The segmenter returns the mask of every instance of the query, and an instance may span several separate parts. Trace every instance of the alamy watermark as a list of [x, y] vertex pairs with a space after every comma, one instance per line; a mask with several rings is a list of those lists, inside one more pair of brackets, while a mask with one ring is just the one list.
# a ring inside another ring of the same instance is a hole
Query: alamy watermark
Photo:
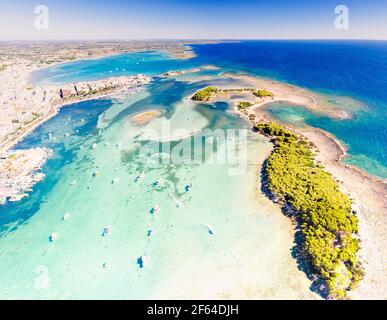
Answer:
[[336, 29], [341, 30], [348, 30], [349, 28], [349, 10], [347, 6], [345, 5], [339, 5], [337, 6], [336, 6], [334, 11], [337, 16], [336, 17], [334, 23]]
[[47, 6], [45, 5], [37, 5], [34, 10], [35, 15], [36, 15], [34, 24], [36, 29], [39, 30], [48, 30], [49, 26], [49, 10]]
[[37, 274], [37, 275], [34, 282], [35, 286], [35, 288], [43, 290], [48, 289], [50, 283], [49, 274], [48, 268], [44, 265], [38, 265], [35, 269], [35, 274]]

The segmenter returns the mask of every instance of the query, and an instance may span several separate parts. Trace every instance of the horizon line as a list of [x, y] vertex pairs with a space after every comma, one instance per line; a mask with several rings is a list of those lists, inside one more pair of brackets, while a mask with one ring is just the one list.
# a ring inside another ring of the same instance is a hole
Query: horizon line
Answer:
[[105, 38], [98, 39], [87, 38], [83, 39], [0, 39], [0, 42], [83, 42], [87, 41], [98, 42], [108, 41], [112, 42], [127, 41], [179, 41], [183, 42], [192, 41], [387, 41], [387, 38], [113, 38], [109, 39], [109, 38], [103, 39]]

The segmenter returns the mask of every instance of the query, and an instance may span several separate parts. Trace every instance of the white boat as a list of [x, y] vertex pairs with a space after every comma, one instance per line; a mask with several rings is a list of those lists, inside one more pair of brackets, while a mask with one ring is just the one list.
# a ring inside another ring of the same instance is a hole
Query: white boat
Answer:
[[93, 143], [92, 145], [92, 149], [95, 150], [97, 147], [98, 146], [97, 143]]
[[160, 205], [158, 204], [152, 208], [151, 211], [152, 214], [157, 214], [160, 208]]
[[110, 233], [111, 229], [110, 226], [108, 226], [104, 228], [102, 234], [102, 236], [106, 236]]
[[65, 213], [62, 218], [63, 222], [64, 221], [70, 218], [70, 213]]
[[134, 181], [137, 182], [143, 178], [145, 176], [144, 172], [141, 172], [135, 179]]
[[52, 233], [51, 235], [50, 233], [49, 240], [51, 242], [52, 242], [56, 240], [57, 240], [58, 236], [57, 233]]
[[215, 233], [214, 229], [209, 225], [207, 224], [203, 224], [203, 226], [207, 229], [209, 234], [214, 235]]
[[157, 180], [156, 181], [154, 184], [156, 186], [161, 186], [162, 182], [162, 178], [160, 178]]
[[117, 177], [115, 177], [112, 182], [112, 184], [114, 184], [119, 183], [120, 179]]
[[146, 255], [142, 255], [142, 256], [138, 258], [137, 262], [138, 262], [140, 268], [143, 268], [148, 265], [149, 261], [149, 257]]
[[189, 184], [185, 186], [185, 191], [188, 192], [192, 190], [192, 183]]

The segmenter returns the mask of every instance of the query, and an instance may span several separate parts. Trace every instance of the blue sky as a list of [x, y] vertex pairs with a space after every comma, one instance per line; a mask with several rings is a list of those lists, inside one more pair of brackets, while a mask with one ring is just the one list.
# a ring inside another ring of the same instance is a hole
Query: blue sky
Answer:
[[[104, 0], [87, 1], [83, 0], [41, 0], [37, 1], [25, 0], [0, 0], [0, 40], [56, 39], [143, 39], [166, 38], [191, 39], [314, 39], [323, 38], [387, 39], [387, 0], [381, 0], [278, 0], [240, 0], [236, 1], [226, 0], [193, 0], [189, 1], [179, 0]], [[336, 16], [334, 11], [336, 6], [343, 4], [349, 8], [349, 30], [337, 30], [334, 25]], [[35, 25], [36, 15], [33, 11], [37, 5], [45, 5], [49, 10], [49, 26], [47, 30], [36, 30]]]

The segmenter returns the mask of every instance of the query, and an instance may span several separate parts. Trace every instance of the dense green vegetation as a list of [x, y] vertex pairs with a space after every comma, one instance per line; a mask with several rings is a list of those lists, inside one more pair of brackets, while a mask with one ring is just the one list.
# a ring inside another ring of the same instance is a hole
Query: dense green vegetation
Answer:
[[252, 106], [253, 104], [250, 102], [246, 101], [243, 101], [239, 102], [237, 106], [238, 108], [238, 110], [244, 110]]
[[271, 137], [275, 147], [268, 159], [265, 171], [267, 178], [267, 187], [283, 204], [285, 208], [294, 210], [295, 216], [300, 223], [300, 229], [302, 236], [301, 254], [310, 262], [312, 269], [326, 285], [328, 298], [341, 299], [346, 298], [346, 291], [354, 287], [362, 277], [362, 270], [357, 260], [356, 254], [359, 249], [359, 243], [357, 239], [358, 227], [357, 218], [351, 207], [351, 200], [339, 190], [337, 183], [330, 174], [323, 170], [322, 166], [315, 164], [312, 145], [306, 140], [278, 125], [271, 123], [260, 123], [255, 125], [255, 129], [264, 134]]
[[[197, 101], [208, 101], [212, 95], [221, 92], [227, 93], [238, 92], [242, 92], [240, 93], [247, 92], [251, 93], [255, 96], [260, 98], [267, 97], [274, 97], [273, 93], [264, 89], [255, 90], [254, 88], [247, 88], [225, 89], [220, 89], [213, 86], [210, 86], [198, 91], [192, 96], [192, 100]], [[243, 102], [241, 106], [243, 107], [240, 109], [245, 109], [249, 107], [247, 102]]]
[[255, 91], [254, 90], [253, 94], [258, 97], [260, 98], [267, 97], [272, 97], [275, 95], [271, 92], [263, 89]]
[[206, 88], [205, 88], [197, 92], [192, 96], [192, 100], [197, 101], [206, 101], [210, 98], [213, 93], [217, 93], [219, 90], [218, 88], [211, 86]]

